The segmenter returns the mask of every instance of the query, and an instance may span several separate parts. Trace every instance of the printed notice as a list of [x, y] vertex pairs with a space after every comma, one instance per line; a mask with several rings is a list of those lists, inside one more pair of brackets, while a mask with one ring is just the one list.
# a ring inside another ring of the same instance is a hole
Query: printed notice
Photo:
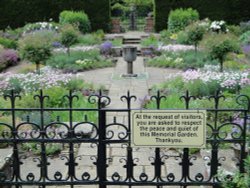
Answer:
[[166, 147], [189, 148], [201, 148], [205, 147], [206, 141], [206, 110], [134, 110], [131, 112], [132, 138], [132, 145], [135, 147]]

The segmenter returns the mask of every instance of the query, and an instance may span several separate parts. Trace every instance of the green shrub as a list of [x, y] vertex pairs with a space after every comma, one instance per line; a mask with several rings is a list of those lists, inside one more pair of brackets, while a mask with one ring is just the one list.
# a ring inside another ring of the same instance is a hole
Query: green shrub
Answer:
[[197, 51], [197, 47], [199, 43], [203, 38], [203, 34], [204, 35], [206, 31], [205, 27], [204, 27], [198, 23], [193, 23], [195, 24], [191, 24], [185, 28], [185, 32], [187, 36], [187, 40], [189, 44], [191, 44], [195, 46], [195, 51]]
[[20, 51], [22, 58], [29, 60], [32, 63], [36, 64], [36, 69], [39, 74], [40, 70], [40, 64], [44, 64], [47, 59], [51, 56], [51, 47], [52, 41], [51, 32], [47, 31], [42, 31], [40, 32], [36, 32], [25, 36], [19, 40], [19, 45]]
[[105, 67], [112, 66], [113, 66], [112, 62], [108, 60], [105, 60], [100, 54], [99, 50], [90, 50], [88, 51], [72, 51], [70, 56], [64, 53], [57, 53], [52, 56], [46, 63], [48, 65], [54, 68], [62, 69], [66, 72], [75, 72], [79, 71]]
[[158, 45], [158, 40], [155, 36], [151, 34], [150, 36], [146, 38], [141, 40], [141, 45], [144, 47], [151, 47], [152, 46], [157, 47]]
[[246, 45], [250, 44], [250, 30], [246, 32], [241, 35], [240, 35], [239, 39], [241, 43], [241, 44]]
[[237, 172], [232, 175], [222, 174], [220, 178], [222, 179], [222, 188], [249, 188], [249, 185], [247, 177], [245, 177], [245, 174], [241, 173], [237, 171]]
[[[168, 16], [170, 11], [179, 8], [187, 8], [191, 7], [199, 12], [201, 19], [208, 18], [212, 20], [224, 20], [230, 24], [238, 24], [244, 20], [245, 21], [250, 20], [250, 15], [248, 10], [250, 5], [250, 0], [238, 0], [240, 1], [232, 0], [221, 1], [215, 0], [211, 0], [207, 1], [201, 0], [154, 0], [154, 7], [155, 27], [155, 31], [159, 32], [164, 29], [166, 29], [166, 19]], [[231, 10], [233, 6], [233, 11]]]
[[184, 66], [184, 62], [183, 58], [179, 57], [163, 55], [161, 55], [149, 60], [148, 63], [149, 66], [153, 66], [167, 68], [167, 67], [176, 68], [183, 68]]
[[171, 35], [171, 31], [170, 33], [169, 31], [165, 29], [166, 30], [162, 30], [160, 33], [160, 41], [164, 43], [164, 44], [168, 44], [171, 43], [171, 37], [170, 39]]
[[185, 31], [181, 31], [177, 33], [177, 36], [176, 43], [181, 44], [190, 45], [190, 40], [189, 42], [187, 34]]
[[213, 83], [212, 81], [205, 83], [201, 80], [197, 79], [192, 82], [189, 82], [185, 84], [184, 89], [189, 91], [191, 95], [198, 97], [200, 97], [214, 95], [214, 93], [218, 90], [219, 86], [220, 85], [216, 82], [214, 81]]
[[63, 97], [68, 94], [68, 92], [66, 88], [62, 87], [51, 87], [53, 88], [45, 89], [44, 91], [44, 95], [48, 95], [49, 97], [49, 99], [45, 101], [46, 107], [51, 108], [58, 108], [67, 107], [68, 105], [68, 100], [65, 100]]
[[27, 108], [25, 107], [34, 108], [39, 108], [40, 106], [39, 101], [34, 99], [34, 97], [32, 97], [38, 93], [32, 92], [34, 93], [29, 93], [25, 95], [23, 95], [21, 100], [17, 100], [16, 103], [16, 107], [19, 108]]
[[79, 43], [84, 45], [89, 46], [93, 45], [100, 44], [102, 43], [102, 39], [92, 34], [84, 34], [86, 35], [81, 35], [79, 38]]
[[248, 22], [240, 22], [240, 24], [241, 32], [244, 33], [248, 31], [250, 31], [250, 21], [246, 21]]
[[184, 87], [184, 82], [181, 76], [176, 76], [176, 77], [172, 79], [168, 79], [168, 80], [162, 83], [155, 85], [152, 87], [152, 91], [156, 93], [157, 90], [160, 90], [163, 95], [170, 95], [175, 94], [181, 91]]
[[240, 36], [242, 33], [240, 26], [236, 25], [228, 25], [227, 28], [229, 32], [230, 33], [231, 33], [237, 36]]
[[197, 54], [196, 52], [192, 50], [187, 50], [189, 51], [171, 52], [162, 52], [162, 55], [158, 56], [153, 58], [148, 61], [148, 65], [152, 66], [161, 67], [168, 67], [184, 69], [197, 68], [204, 67], [204, 65], [209, 64], [216, 64], [218, 63], [217, 60], [212, 60], [208, 57], [206, 53], [201, 51], [197, 51]]
[[68, 90], [75, 91], [92, 90], [93, 90], [93, 85], [85, 82], [84, 80], [80, 79], [71, 79], [66, 86], [67, 91]]
[[67, 48], [67, 52], [69, 56], [70, 54], [70, 46], [71, 46], [79, 42], [79, 34], [75, 28], [73, 26], [69, 25], [65, 25], [62, 29], [61, 31], [61, 35], [60, 40], [63, 45]]
[[234, 70], [238, 70], [243, 71], [250, 68], [250, 65], [247, 63], [242, 62], [238, 60], [227, 60], [223, 63], [225, 64], [223, 65], [225, 69]]
[[205, 38], [203, 41], [204, 46], [212, 59], [217, 59], [220, 63], [220, 70], [222, 73], [223, 69], [223, 63], [227, 54], [230, 52], [233, 52], [238, 53], [240, 50], [240, 48], [238, 40], [234, 35], [228, 34], [211, 34], [206, 37]]
[[91, 28], [89, 19], [87, 15], [84, 11], [79, 12], [75, 11], [64, 11], [60, 13], [59, 20], [61, 24], [71, 24], [77, 28], [83, 33], [85, 33], [90, 32]]
[[250, 97], [250, 87], [248, 85], [247, 87], [243, 87], [241, 90], [241, 94], [242, 94], [246, 95]]
[[113, 46], [117, 47], [122, 46], [123, 41], [122, 38], [116, 38], [110, 41], [112, 43], [112, 47]]
[[168, 30], [171, 32], [177, 32], [182, 30], [188, 25], [193, 22], [198, 20], [199, 18], [199, 13], [191, 8], [185, 9], [179, 8], [181, 9], [177, 9], [170, 12], [168, 19]]
[[[7, 135], [11, 135], [11, 129], [8, 127], [2, 124], [6, 124], [11, 125], [12, 119], [12, 117], [10, 116], [2, 116], [1, 114], [0, 119], [0, 139], [8, 137]], [[8, 142], [2, 142], [4, 143], [0, 143], [0, 149], [3, 148], [7, 147], [8, 146]]]
[[[33, 142], [29, 143], [23, 143], [22, 145], [22, 149], [25, 151], [29, 151], [33, 153], [35, 155], [40, 155], [41, 153], [41, 145], [38, 143]], [[46, 155], [55, 155], [61, 152], [62, 148], [62, 145], [58, 143], [50, 143], [46, 144]]]
[[104, 39], [105, 35], [103, 31], [104, 30], [97, 30], [97, 31], [90, 34], [81, 35], [79, 38], [79, 43], [80, 43], [84, 45], [92, 45], [101, 44]]
[[17, 42], [14, 40], [6, 38], [0, 37], [0, 45], [1, 45], [5, 48], [16, 49], [17, 47]]

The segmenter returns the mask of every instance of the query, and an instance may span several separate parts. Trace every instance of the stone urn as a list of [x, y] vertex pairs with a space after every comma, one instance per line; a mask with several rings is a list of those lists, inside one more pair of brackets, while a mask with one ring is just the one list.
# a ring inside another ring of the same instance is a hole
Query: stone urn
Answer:
[[133, 46], [125, 46], [127, 47], [123, 47], [123, 57], [124, 59], [127, 63], [127, 74], [129, 75], [133, 75], [133, 61], [135, 61], [137, 56], [137, 47]]

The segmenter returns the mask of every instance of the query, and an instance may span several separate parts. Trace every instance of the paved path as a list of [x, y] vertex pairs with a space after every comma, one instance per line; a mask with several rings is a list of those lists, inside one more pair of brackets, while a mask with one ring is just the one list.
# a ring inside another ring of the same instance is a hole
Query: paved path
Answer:
[[143, 61], [143, 57], [137, 57], [136, 61], [133, 63], [134, 67], [134, 74], [138, 74], [138, 78], [123, 78], [122, 75], [126, 73], [127, 68], [127, 64], [121, 56], [118, 60], [117, 65], [113, 68], [107, 68], [79, 73], [77, 75], [78, 77], [83, 79], [88, 82], [90, 82], [96, 85], [104, 85], [109, 91], [109, 96], [112, 100], [112, 101], [109, 107], [112, 108], [119, 108], [126, 107], [120, 100], [120, 96], [126, 95], [127, 91], [130, 91], [131, 94], [137, 96], [138, 100], [133, 104], [133, 108], [140, 108], [140, 100], [138, 99], [143, 99], [148, 94], [148, 90], [155, 84], [163, 82], [169, 74], [173, 74], [181, 71], [174, 69], [164, 69], [148, 67], [145, 67]]

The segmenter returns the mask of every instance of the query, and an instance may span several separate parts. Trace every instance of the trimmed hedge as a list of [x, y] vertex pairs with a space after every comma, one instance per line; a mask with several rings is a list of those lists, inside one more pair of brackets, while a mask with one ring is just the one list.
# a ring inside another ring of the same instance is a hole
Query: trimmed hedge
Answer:
[[94, 30], [102, 29], [108, 31], [110, 27], [110, 0], [50, 0], [0, 0], [0, 10], [1, 14], [0, 19], [0, 29], [3, 29], [9, 26], [13, 28], [21, 27], [27, 23], [42, 21], [48, 21], [51, 17], [54, 21], [58, 21], [60, 12], [64, 10], [73, 10], [77, 11], [84, 10], [88, 16], [90, 20], [91, 24], [91, 28]]
[[191, 8], [196, 9], [199, 13], [201, 19], [209, 17], [212, 20], [224, 20], [230, 24], [237, 24], [241, 22], [241, 21], [245, 21], [250, 20], [250, 0], [155, 0], [155, 4], [154, 8], [155, 14], [155, 30], [160, 31], [167, 28], [167, 24], [168, 16], [170, 11], [179, 8]]

